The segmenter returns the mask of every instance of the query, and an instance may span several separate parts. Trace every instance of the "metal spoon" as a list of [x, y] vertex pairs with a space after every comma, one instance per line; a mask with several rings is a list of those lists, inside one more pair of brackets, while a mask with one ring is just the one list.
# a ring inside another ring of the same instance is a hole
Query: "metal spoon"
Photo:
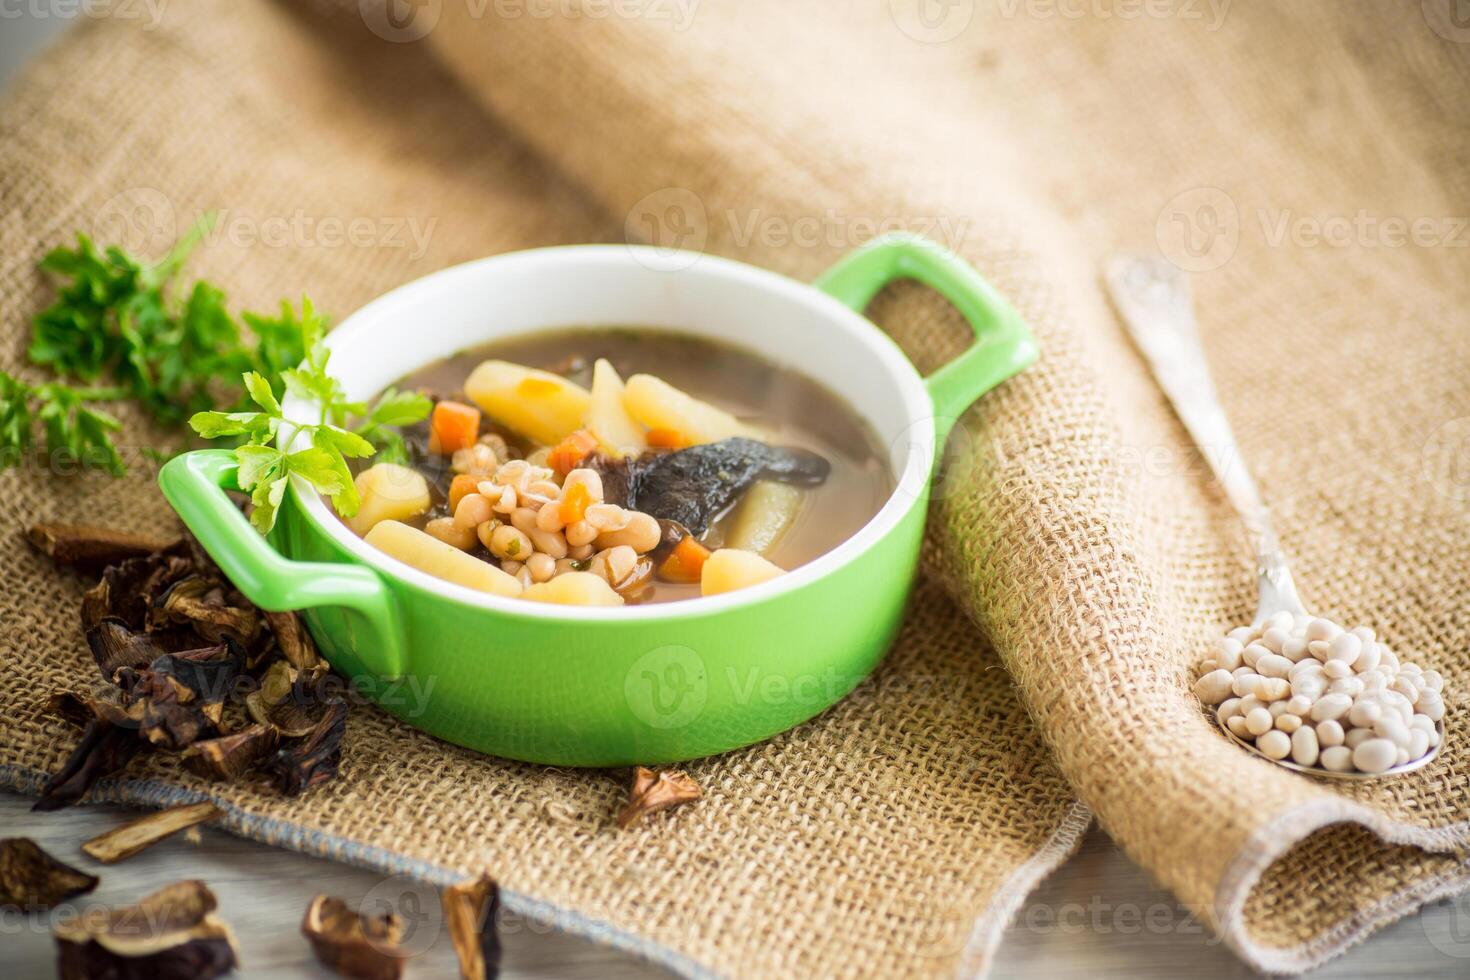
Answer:
[[[1256, 557], [1259, 586], [1258, 606], [1252, 626], [1260, 626], [1280, 611], [1296, 616], [1306, 615], [1268, 511], [1245, 464], [1211, 378], [1198, 332], [1187, 278], [1176, 266], [1159, 257], [1126, 253], [1113, 256], [1106, 264], [1104, 278], [1124, 323], [1160, 385], [1247, 528]], [[1219, 723], [1214, 711], [1209, 713], [1221, 731], [1238, 745], [1287, 769], [1328, 778], [1364, 780], [1403, 774], [1425, 766], [1436, 757], [1444, 743], [1444, 723], [1436, 723], [1440, 741], [1423, 757], [1379, 773], [1339, 772], [1272, 759]]]

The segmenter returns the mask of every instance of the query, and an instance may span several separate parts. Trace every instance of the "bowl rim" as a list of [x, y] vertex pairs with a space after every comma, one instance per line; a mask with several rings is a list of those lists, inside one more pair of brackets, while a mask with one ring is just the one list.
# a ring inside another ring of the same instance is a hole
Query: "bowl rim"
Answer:
[[[425, 293], [453, 288], [460, 278], [488, 274], [514, 274], [517, 266], [578, 260], [622, 262], [631, 274], [707, 275], [732, 279], [749, 288], [768, 291], [797, 304], [812, 307], [869, 354], [897, 381], [903, 394], [901, 431], [908, 442], [901, 472], [893, 472], [895, 487], [878, 511], [865, 525], [831, 550], [775, 579], [724, 594], [633, 606], [590, 607], [541, 603], [486, 593], [432, 576], [371, 546], [336, 517], [322, 495], [299, 477], [292, 477], [291, 495], [310, 524], [353, 558], [381, 575], [430, 595], [489, 612], [533, 620], [624, 623], [675, 620], [707, 616], [766, 602], [820, 581], [861, 556], [894, 530], [927, 494], [935, 451], [935, 408], [921, 376], [895, 342], [868, 318], [812, 285], [743, 262], [707, 254], [638, 245], [566, 245], [502, 253], [447, 267], [391, 289], [354, 311], [325, 338], [329, 351], [348, 344], [384, 316], [400, 315]], [[310, 421], [311, 401], [289, 394], [283, 401], [283, 415], [291, 421]], [[758, 354], [765, 353], [737, 336], [724, 338]], [[282, 450], [296, 441], [297, 432], [280, 436]], [[545, 331], [578, 325], [546, 324]], [[401, 371], [406, 375], [424, 365], [415, 363]]]

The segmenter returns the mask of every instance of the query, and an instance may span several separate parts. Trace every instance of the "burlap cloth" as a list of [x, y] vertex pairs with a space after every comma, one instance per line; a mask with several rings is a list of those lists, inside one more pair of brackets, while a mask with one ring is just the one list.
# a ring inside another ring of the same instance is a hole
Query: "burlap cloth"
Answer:
[[[507, 886], [510, 904], [691, 973], [871, 975], [979, 973], [1025, 891], [1068, 853], [1093, 811], [1113, 837], [1258, 969], [1304, 970], [1432, 898], [1465, 890], [1470, 766], [1464, 695], [1470, 688], [1470, 486], [1461, 467], [1470, 426], [1470, 234], [1467, 230], [1470, 34], [1443, 3], [969, 3], [596, 2], [424, 0], [388, 19], [371, 4], [191, 1], [79, 27], [7, 92], [0, 113], [0, 293], [6, 366], [20, 364], [27, 319], [46, 295], [33, 261], [77, 227], [155, 251], [204, 208], [222, 211], [221, 226], [194, 263], [249, 306], [305, 291], [340, 316], [389, 287], [454, 262], [527, 245], [650, 238], [739, 257], [807, 279], [883, 226], [921, 230], [963, 252], [1016, 302], [1044, 346], [1041, 364], [987, 397], [965, 419], [967, 465], [949, 474], [932, 515], [926, 574], [899, 645], [870, 684], [824, 716], [767, 744], [689, 766], [709, 798], [625, 834], [611, 828], [625, 776], [504, 763], [443, 745], [366, 708], [353, 716], [344, 777], [296, 802], [211, 786], [154, 761], [103, 792], [140, 803], [211, 791], [239, 833], [432, 878], [488, 866]], [[1366, 624], [1448, 678], [1448, 747], [1431, 767], [1406, 779], [1359, 786], [1314, 782], [1247, 757], [1214, 732], [1187, 691], [1206, 637], [1251, 615], [1253, 579], [1244, 538], [1116, 324], [1096, 282], [1100, 259], [1121, 246], [1156, 248], [1193, 272], [1206, 342], [1243, 447], [1278, 517], [1309, 607]], [[29, 789], [67, 754], [71, 733], [38, 713], [39, 695], [90, 674], [74, 611], [82, 585], [16, 545], [4, 550], [0, 758], [8, 784]], [[0, 503], [7, 534], [41, 517], [99, 519], [145, 529], [170, 520], [141, 460], [128, 480], [6, 473]], [[964, 328], [920, 289], [892, 289], [870, 312], [929, 370], [961, 347]]]

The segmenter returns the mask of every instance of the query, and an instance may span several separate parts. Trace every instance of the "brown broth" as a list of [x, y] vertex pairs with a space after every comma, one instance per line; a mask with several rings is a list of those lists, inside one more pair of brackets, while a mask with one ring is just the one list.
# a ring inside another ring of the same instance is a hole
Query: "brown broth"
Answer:
[[[894, 488], [883, 447], [869, 426], [834, 393], [798, 372], [771, 363], [744, 348], [696, 337], [639, 328], [574, 328], [507, 338], [480, 346], [424, 367], [398, 382], [397, 387], [424, 390], [440, 397], [463, 399], [462, 382], [485, 359], [498, 359], [559, 373], [590, 388], [592, 363], [606, 357], [623, 377], [647, 372], [760, 428], [773, 444], [801, 447], [822, 454], [831, 464], [831, 474], [823, 484], [806, 490], [802, 510], [766, 556], [788, 571], [823, 555], [857, 532], [878, 512]], [[423, 428], [407, 433], [416, 465], [430, 477], [437, 505], [423, 520], [444, 514], [443, 496], [450, 477], [441, 459], [426, 455]], [[637, 601], [660, 602], [699, 596], [699, 586], [656, 581]], [[700, 537], [711, 548], [719, 547], [739, 506], [739, 500]], [[523, 451], [535, 448], [520, 442]]]

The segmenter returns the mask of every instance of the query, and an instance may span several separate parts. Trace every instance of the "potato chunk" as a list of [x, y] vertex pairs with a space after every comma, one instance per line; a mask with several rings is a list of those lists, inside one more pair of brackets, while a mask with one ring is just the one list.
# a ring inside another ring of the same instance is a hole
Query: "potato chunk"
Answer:
[[520, 582], [496, 566], [472, 556], [424, 532], [395, 520], [385, 520], [372, 528], [365, 538], [368, 543], [394, 558], [435, 577], [479, 591], [510, 597], [519, 596], [522, 591]]
[[499, 360], [488, 360], [479, 364], [465, 381], [464, 391], [488, 417], [543, 446], [553, 446], [580, 427], [591, 400], [587, 390], [559, 375]]
[[652, 375], [638, 374], [627, 379], [624, 395], [624, 404], [633, 419], [650, 429], [679, 434], [689, 446], [710, 443], [740, 435], [756, 437], [730, 413], [695, 398]]
[[589, 572], [574, 572], [568, 571], [545, 582], [531, 585], [522, 594], [525, 599], [553, 604], [595, 606], [620, 606], [625, 601], [602, 577]]
[[801, 488], [777, 481], [759, 481], [748, 490], [736, 510], [733, 526], [724, 543], [732, 548], [756, 552], [763, 555], [768, 554], [788, 528], [793, 524], [803, 505], [805, 493]]
[[701, 578], [701, 594], [707, 596], [728, 592], [758, 584], [776, 577], [784, 573], [783, 569], [756, 553], [732, 548], [724, 548], [714, 551], [704, 563]]
[[427, 511], [431, 505], [427, 482], [421, 474], [411, 468], [391, 463], [379, 463], [361, 472], [353, 482], [360, 499], [358, 512], [346, 521], [355, 533], [364, 536], [379, 522], [387, 520], [404, 521]]
[[594, 365], [589, 408], [582, 424], [593, 432], [602, 448], [615, 455], [637, 455], [647, 448], [644, 430], [629, 414], [624, 403], [625, 384], [615, 369], [607, 359], [598, 359]]

